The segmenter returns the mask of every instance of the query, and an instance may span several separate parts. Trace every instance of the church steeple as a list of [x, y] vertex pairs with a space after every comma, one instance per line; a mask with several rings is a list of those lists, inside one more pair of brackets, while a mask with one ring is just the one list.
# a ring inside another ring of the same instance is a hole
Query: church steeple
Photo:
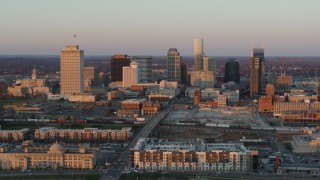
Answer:
[[32, 80], [36, 80], [37, 78], [37, 72], [35, 64], [34, 67], [32, 71]]

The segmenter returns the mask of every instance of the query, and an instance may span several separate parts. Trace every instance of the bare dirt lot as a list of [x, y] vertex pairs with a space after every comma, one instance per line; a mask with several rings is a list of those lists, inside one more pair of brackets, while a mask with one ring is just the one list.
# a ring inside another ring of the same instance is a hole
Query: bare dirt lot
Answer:
[[184, 126], [168, 125], [164, 125], [159, 127], [159, 138], [172, 140], [175, 141], [192, 141], [195, 139], [199, 138], [208, 140], [209, 142], [230, 141], [237, 141], [244, 137], [247, 139], [260, 139], [258, 138], [267, 139], [271, 139], [276, 138], [275, 131], [252, 130], [244, 129], [219, 128], [215, 127], [193, 126]]

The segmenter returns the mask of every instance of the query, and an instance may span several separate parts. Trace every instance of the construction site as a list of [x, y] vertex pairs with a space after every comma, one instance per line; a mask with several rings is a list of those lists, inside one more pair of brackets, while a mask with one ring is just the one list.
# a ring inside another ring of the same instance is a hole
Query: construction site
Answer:
[[172, 111], [162, 123], [164, 124], [177, 125], [192, 125], [196, 124], [199, 125], [212, 126], [221, 127], [240, 126], [238, 125], [245, 126], [249, 125], [254, 126], [260, 126], [260, 122], [254, 119], [255, 112], [251, 108], [247, 107], [229, 107], [225, 108], [215, 108], [217, 109], [206, 108], [196, 109], [198, 108], [188, 109], [179, 109]]

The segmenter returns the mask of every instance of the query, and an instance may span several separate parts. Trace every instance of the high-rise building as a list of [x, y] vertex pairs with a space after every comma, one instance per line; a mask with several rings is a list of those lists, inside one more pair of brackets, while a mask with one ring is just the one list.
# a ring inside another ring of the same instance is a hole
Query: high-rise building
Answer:
[[194, 39], [194, 70], [197, 71], [202, 71], [203, 69], [203, 53], [204, 55], [203, 50], [203, 39]]
[[140, 82], [138, 83], [148, 83], [152, 82], [152, 56], [134, 56], [131, 58], [131, 62], [135, 62], [139, 64], [140, 76]]
[[225, 65], [225, 73], [224, 82], [227, 82], [232, 81], [236, 83], [239, 83], [240, 81], [239, 63], [237, 60], [238, 59], [231, 58], [229, 59], [228, 60]]
[[79, 50], [79, 46], [77, 45], [68, 45], [63, 49], [61, 50], [60, 57], [60, 72], [61, 76], [60, 78], [61, 90], [61, 94], [66, 95], [71, 95], [75, 93], [83, 93], [84, 91], [84, 52], [83, 50]]
[[175, 81], [180, 82], [181, 78], [181, 57], [179, 53], [176, 48], [170, 48], [167, 54], [167, 80], [170, 81]]
[[99, 73], [97, 67], [84, 67], [84, 78], [85, 82], [86, 80], [90, 81], [91, 86], [97, 86], [99, 83]]
[[130, 62], [130, 67], [123, 67], [123, 87], [131, 87], [133, 85], [139, 84], [140, 80], [140, 72], [138, 63], [134, 62], [132, 62], [131, 64]]
[[251, 52], [250, 65], [250, 96], [252, 97], [260, 95], [263, 85], [264, 67], [265, 60], [264, 57], [264, 49], [262, 48], [252, 48]]
[[188, 80], [188, 68], [187, 64], [183, 63], [181, 63], [181, 82], [186, 85], [189, 85]]
[[111, 81], [113, 82], [118, 81], [122, 81], [123, 79], [123, 67], [130, 66], [130, 59], [128, 55], [122, 54], [118, 54], [113, 56], [112, 55], [111, 62]]
[[211, 71], [216, 72], [216, 62], [214, 58], [212, 57], [204, 56], [203, 59], [203, 70], [206, 71]]
[[212, 57], [204, 56], [203, 59], [203, 70], [206, 71], [212, 71], [214, 76], [213, 78], [215, 83], [216, 79], [215, 81], [216, 73], [216, 62], [214, 58]]

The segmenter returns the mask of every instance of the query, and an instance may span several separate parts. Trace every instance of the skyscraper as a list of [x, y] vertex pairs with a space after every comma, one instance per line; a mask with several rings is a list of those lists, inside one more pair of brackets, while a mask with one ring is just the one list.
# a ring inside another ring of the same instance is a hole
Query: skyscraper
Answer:
[[263, 85], [264, 67], [265, 60], [264, 57], [264, 49], [262, 48], [252, 48], [251, 52], [250, 65], [250, 96], [252, 97], [260, 95]]
[[181, 57], [179, 53], [176, 48], [170, 48], [167, 54], [167, 80], [170, 81], [175, 81], [180, 82], [181, 78]]
[[186, 63], [181, 63], [181, 82], [186, 85], [190, 85], [188, 83], [188, 67]]
[[123, 67], [123, 87], [130, 87], [139, 83], [140, 81], [140, 72], [138, 63], [134, 62], [132, 62], [131, 64], [130, 62], [130, 67]]
[[212, 71], [213, 73], [213, 77], [215, 83], [216, 79], [215, 81], [216, 77], [215, 79], [216, 76], [216, 62], [214, 58], [212, 57], [204, 56], [203, 59], [203, 70], [206, 71]]
[[213, 71], [215, 74], [216, 70], [216, 62], [214, 58], [212, 57], [204, 56], [203, 59], [203, 70], [206, 71]]
[[203, 69], [203, 39], [194, 39], [194, 70], [197, 71], [202, 71]]
[[61, 76], [60, 80], [61, 88], [61, 94], [66, 95], [71, 95], [75, 93], [83, 93], [84, 91], [84, 52], [83, 50], [79, 50], [79, 46], [75, 45], [68, 45], [63, 49], [61, 50], [60, 57], [60, 72]]
[[128, 55], [122, 54], [118, 54], [113, 56], [112, 55], [111, 62], [111, 81], [113, 82], [118, 81], [122, 81], [123, 79], [123, 67], [130, 66], [130, 59]]
[[138, 83], [148, 83], [152, 82], [152, 56], [134, 56], [131, 58], [131, 62], [135, 62], [139, 64], [140, 76], [140, 82]]
[[240, 81], [239, 63], [237, 60], [238, 59], [231, 58], [229, 59], [228, 60], [225, 65], [225, 71], [224, 82], [227, 82], [232, 81], [236, 83], [239, 83]]

